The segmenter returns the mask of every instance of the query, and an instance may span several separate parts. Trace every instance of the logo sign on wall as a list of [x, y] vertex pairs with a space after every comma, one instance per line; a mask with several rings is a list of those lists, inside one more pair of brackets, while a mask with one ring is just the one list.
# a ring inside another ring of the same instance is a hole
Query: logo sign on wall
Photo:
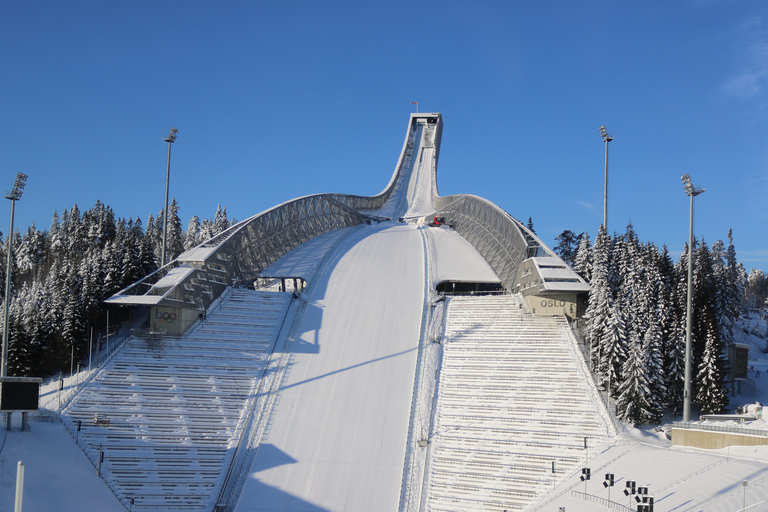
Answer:
[[166, 312], [156, 311], [156, 318], [158, 322], [163, 323], [172, 324], [177, 317], [176, 313], [170, 312]]

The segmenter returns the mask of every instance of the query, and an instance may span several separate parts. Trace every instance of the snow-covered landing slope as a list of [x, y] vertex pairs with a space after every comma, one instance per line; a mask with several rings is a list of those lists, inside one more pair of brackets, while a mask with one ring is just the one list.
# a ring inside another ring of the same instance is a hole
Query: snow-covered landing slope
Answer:
[[80, 421], [79, 443], [96, 466], [102, 452], [101, 475], [127, 508], [132, 497], [135, 501], [134, 510], [166, 510], [209, 511], [213, 508], [264, 368], [286, 314], [291, 295], [240, 290], [233, 291], [218, 309], [181, 338], [163, 338], [152, 340], [130, 339], [122, 349], [74, 399], [61, 416], [73, 433]]
[[424, 300], [425, 276], [424, 245], [420, 230], [410, 225], [383, 224], [376, 226], [365, 226], [346, 237], [320, 269], [320, 275], [307, 291], [309, 303], [301, 328], [301, 340], [296, 343], [290, 373], [284, 384], [268, 438], [260, 447], [252, 472], [245, 485], [236, 508], [237, 512], [302, 510], [389, 512], [397, 510], [401, 485]]
[[435, 425], [429, 443], [430, 451], [425, 510], [447, 512], [522, 510], [539, 494], [552, 486], [552, 463], [561, 479], [571, 473], [585, 458], [584, 439], [593, 446], [614, 436], [613, 424], [597, 397], [591, 381], [567, 331], [568, 327], [564, 319], [533, 316], [523, 312], [521, 299], [516, 296], [450, 298], [448, 305]]

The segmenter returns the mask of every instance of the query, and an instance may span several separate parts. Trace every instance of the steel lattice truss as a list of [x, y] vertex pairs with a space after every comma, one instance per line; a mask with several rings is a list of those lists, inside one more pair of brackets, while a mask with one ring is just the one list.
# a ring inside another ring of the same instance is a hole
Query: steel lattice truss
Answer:
[[315, 237], [331, 231], [381, 219], [367, 215], [342, 203], [336, 195], [321, 194], [300, 198], [283, 204], [245, 221], [205, 243], [205, 247], [217, 247], [216, 254], [224, 254], [231, 263], [231, 271], [239, 284], [251, 284], [261, 272], [291, 250]]
[[[195, 249], [208, 249], [204, 261], [174, 260], [164, 267], [116, 294], [107, 302], [182, 307], [196, 309], [205, 309], [217, 298], [229, 284], [251, 285], [261, 272], [291, 250], [312, 238], [334, 230], [385, 219], [363, 213], [341, 202], [346, 196], [327, 194], [319, 194], [299, 198], [282, 204], [235, 225]], [[169, 289], [158, 289], [154, 286], [173, 270], [180, 267], [190, 267], [198, 269]], [[157, 298], [150, 302], [131, 300], [129, 296], [143, 295]], [[369, 200], [368, 204], [383, 202], [385, 198], [360, 198]], [[359, 202], [355, 196], [349, 196], [351, 202]]]
[[518, 221], [502, 209], [488, 200], [473, 195], [453, 195], [439, 198], [436, 202], [440, 215], [446, 217], [457, 232], [471, 243], [492, 267], [507, 290], [514, 289], [518, 268], [525, 258], [538, 256], [554, 256], [544, 244]]

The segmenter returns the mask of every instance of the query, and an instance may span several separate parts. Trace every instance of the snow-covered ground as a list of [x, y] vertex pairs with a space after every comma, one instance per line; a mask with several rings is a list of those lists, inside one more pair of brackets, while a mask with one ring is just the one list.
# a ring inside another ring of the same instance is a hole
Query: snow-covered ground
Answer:
[[[650, 495], [655, 497], [655, 511], [700, 512], [768, 511], [768, 446], [734, 446], [717, 450], [709, 450], [672, 446], [666, 435], [677, 418], [666, 417], [661, 425], [645, 426], [639, 429], [624, 426], [615, 442], [593, 448], [585, 467], [591, 468], [592, 478], [587, 484], [585, 498], [585, 487], [579, 471], [527, 509], [527, 512], [557, 510], [562, 506], [569, 512], [589, 512], [609, 509], [591, 496], [608, 499], [608, 489], [602, 485], [606, 473], [615, 474], [615, 485], [611, 491], [611, 500], [629, 507], [630, 501], [623, 493], [627, 480], [635, 481], [638, 486], [648, 487]], [[751, 333], [756, 323], [760, 333], [765, 333], [765, 322], [753, 318], [741, 320], [734, 329], [734, 342], [750, 345], [750, 377], [755, 383], [756, 389], [730, 398], [730, 411], [739, 406], [756, 402], [768, 405], [768, 355], [764, 352], [767, 340]], [[727, 425], [765, 430], [768, 426], [768, 420], [761, 418], [751, 422], [719, 421], [715, 425]], [[693, 419], [698, 417], [694, 410]], [[637, 504], [633, 501], [633, 511]]]

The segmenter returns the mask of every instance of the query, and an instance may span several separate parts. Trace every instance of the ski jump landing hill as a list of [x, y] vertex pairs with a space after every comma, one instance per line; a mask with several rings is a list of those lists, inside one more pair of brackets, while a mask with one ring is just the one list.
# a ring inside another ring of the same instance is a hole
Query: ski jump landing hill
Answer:
[[[63, 418], [118, 499], [134, 510], [339, 511], [446, 510], [522, 510], [554, 485], [553, 476], [564, 480], [584, 459], [583, 440], [597, 443], [615, 436], [613, 424], [593, 386], [564, 316], [578, 316], [587, 285], [518, 221], [490, 202], [471, 195], [438, 196], [436, 178], [442, 126], [440, 113], [411, 114], [405, 140], [393, 178], [381, 194], [370, 197], [333, 194], [311, 195], [285, 203], [239, 223], [109, 299], [108, 304], [152, 307], [147, 335], [130, 339], [64, 409]], [[429, 226], [437, 215], [449, 225]]]

